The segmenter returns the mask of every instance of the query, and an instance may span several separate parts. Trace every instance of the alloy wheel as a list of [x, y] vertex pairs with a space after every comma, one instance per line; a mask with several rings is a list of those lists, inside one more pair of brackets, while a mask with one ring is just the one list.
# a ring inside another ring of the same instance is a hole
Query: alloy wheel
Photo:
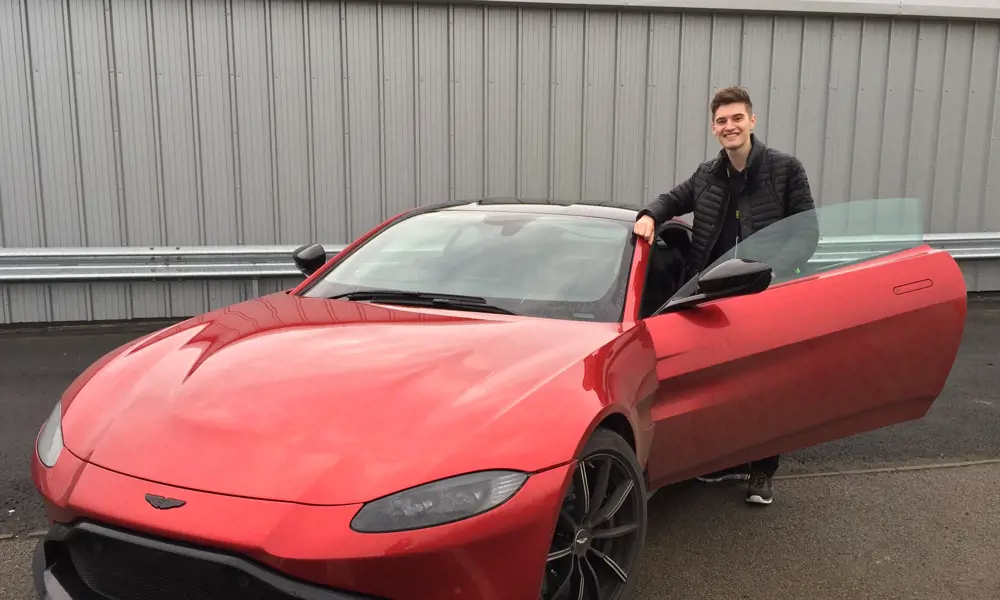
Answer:
[[615, 452], [598, 450], [585, 456], [574, 469], [573, 482], [562, 504], [545, 571], [541, 600], [611, 600], [620, 598], [629, 581], [629, 577], [644, 539], [645, 527], [645, 493], [637, 468]]

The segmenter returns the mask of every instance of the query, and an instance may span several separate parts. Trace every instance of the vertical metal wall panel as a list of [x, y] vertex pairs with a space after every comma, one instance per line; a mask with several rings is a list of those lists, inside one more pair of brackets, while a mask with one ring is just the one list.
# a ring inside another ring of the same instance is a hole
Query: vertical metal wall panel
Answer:
[[[451, 161], [450, 129], [449, 41], [449, 7], [419, 5], [416, 10], [414, 55], [416, 60], [417, 100], [419, 107], [416, 113], [418, 132], [417, 152], [419, 187], [418, 205], [434, 204], [450, 199]], [[361, 196], [357, 203], [372, 201]]]
[[[800, 73], [798, 91], [794, 144], [784, 150], [794, 153], [801, 159], [806, 169], [817, 205], [822, 207], [829, 196], [828, 191], [830, 183], [824, 172], [826, 141], [833, 132], [828, 130], [828, 99], [831, 85], [831, 68], [834, 58], [831, 54], [833, 20], [825, 18], [808, 17], [803, 20]], [[787, 93], [796, 93], [792, 89]]]
[[484, 45], [484, 8], [475, 6], [456, 6], [453, 10], [449, 58], [452, 63], [452, 124], [451, 139], [454, 169], [453, 174], [454, 194], [456, 198], [480, 197], [485, 193], [485, 146], [485, 138]]
[[274, 100], [272, 104], [276, 166], [277, 243], [286, 244], [294, 243], [312, 238], [311, 224], [314, 220], [312, 193], [309, 186], [311, 154], [309, 143], [310, 118], [306, 99], [308, 93], [307, 80], [310, 63], [306, 60], [305, 17], [305, 3], [287, 0], [272, 0], [270, 5], [273, 75]]
[[[15, 175], [19, 175], [23, 181], [24, 160], [19, 161], [20, 165], [14, 160], [13, 141], [10, 132], [16, 122], [29, 113], [25, 109], [18, 110], [24, 101], [18, 97], [19, 88], [17, 75], [23, 62], [17, 55], [17, 44], [19, 37], [17, 29], [24, 21], [13, 13], [18, 7], [10, 0], [1, 0], [0, 5], [0, 131], [3, 135], [0, 139], [0, 169], [7, 174], [7, 178], [0, 178], [0, 247], [6, 246], [7, 233], [3, 214], [5, 210], [12, 214], [21, 203], [14, 204], [16, 186]], [[6, 292], [6, 288], [0, 288], [0, 302]]]
[[[860, 24], [857, 55], [856, 82], [852, 85], [856, 99], [855, 108], [851, 117], [854, 125], [849, 153], [844, 157], [843, 194], [847, 199], [869, 199], [878, 198], [879, 159], [881, 148], [881, 133], [879, 128], [866, 126], [866, 124], [879, 121], [885, 109], [883, 101], [886, 93], [886, 68], [890, 48], [889, 21], [862, 21]], [[879, 215], [867, 222], [863, 221], [868, 216], [855, 213], [846, 213], [841, 225], [851, 231], [863, 232], [867, 223], [869, 232], [874, 233], [881, 227], [892, 227], [893, 221]]]
[[[30, 55], [27, 45], [27, 18], [22, 0], [0, 0], [0, 245], [17, 247], [22, 246], [34, 247], [42, 244], [38, 214], [40, 207], [40, 189], [36, 182], [36, 170], [34, 134], [34, 117]], [[16, 321], [12, 304], [14, 287], [0, 285], [0, 303], [3, 307], [3, 323]]]
[[302, 278], [280, 278], [278, 279], [272, 279], [262, 280], [258, 282], [257, 287], [258, 292], [256, 296], [271, 294], [290, 289], [302, 282]]
[[[199, 281], [182, 281], [168, 283], [169, 303], [169, 317], [179, 317], [201, 313], [208, 310], [208, 296], [206, 292], [207, 283]], [[221, 282], [228, 288], [240, 282]]]
[[278, 292], [282, 288], [280, 280], [270, 280], [266, 281], [260, 281], [257, 287], [259, 295], [265, 295]]
[[93, 320], [92, 310], [92, 304], [90, 298], [90, 285], [81, 285], [73, 283], [54, 283], [49, 285], [52, 302], [51, 320], [58, 322], [77, 322]]
[[[711, 96], [710, 81], [710, 67], [712, 56], [712, 16], [702, 14], [681, 14], [680, 47], [680, 68], [678, 76], [678, 103], [676, 115], [677, 129], [675, 134], [676, 150], [674, 166], [675, 182], [690, 176], [701, 162], [717, 151], [717, 146], [708, 145], [706, 132], [710, 122], [709, 100]], [[669, 186], [653, 192], [667, 191]]]
[[[519, 9], [490, 6], [487, 13], [486, 40], [486, 73], [488, 78], [487, 95], [487, 196], [516, 195], [518, 131], [520, 108], [518, 77], [518, 33]], [[425, 99], [420, 106], [421, 114], [428, 109]], [[422, 48], [425, 38], [421, 34], [419, 44]]]
[[123, 244], [122, 212], [117, 186], [117, 171], [115, 147], [115, 130], [111, 106], [112, 80], [109, 52], [110, 43], [106, 26], [106, 13], [102, 3], [91, 2], [72, 7], [69, 21], [72, 47], [73, 81], [76, 103], [74, 109], [80, 148], [78, 169], [80, 174], [82, 208], [84, 220], [82, 224], [83, 246], [119, 246]]
[[[942, 115], [943, 82], [946, 56], [948, 24], [943, 22], [920, 22], [915, 70], [916, 75], [913, 93], [912, 116], [910, 127], [910, 141], [904, 194], [908, 197], [930, 198], [934, 188], [934, 179], [937, 170], [935, 162], [938, 157], [938, 145], [942, 132], [939, 126]], [[928, 220], [934, 209], [931, 204], [926, 211]], [[951, 202], [949, 198], [942, 198], [938, 201]]]
[[13, 319], [10, 308], [9, 286], [0, 284], [0, 324], [12, 323]]
[[240, 169], [239, 183], [242, 221], [242, 244], [275, 244], [278, 218], [275, 188], [275, 160], [273, 142], [271, 55], [273, 42], [269, 37], [269, 3], [262, 0], [232, 0], [233, 55], [235, 71], [236, 123]]
[[1000, 270], [991, 265], [973, 265], [975, 268], [975, 278], [969, 288], [970, 290], [981, 291], [994, 291], [1000, 289]]
[[652, 17], [650, 36], [650, 78], [652, 87], [649, 98], [647, 134], [650, 138], [648, 164], [649, 182], [644, 198], [652, 198], [665, 191], [677, 182], [683, 181], [684, 176], [678, 176], [677, 159], [680, 150], [679, 135], [680, 122], [678, 118], [680, 97], [682, 62], [682, 16], [675, 14], [657, 14]]
[[8, 312], [12, 323], [24, 323], [51, 322], [53, 318], [50, 301], [51, 297], [50, 286], [37, 284], [20, 284], [9, 286], [9, 308]]
[[162, 168], [162, 200], [167, 244], [188, 246], [205, 244], [204, 227], [204, 214], [200, 204], [200, 148], [197, 142], [195, 89], [196, 83], [191, 64], [193, 40], [190, 36], [188, 13], [189, 7], [186, 0], [155, 0], [150, 3], [150, 31], [155, 72], [154, 82], [157, 124], [159, 131]]
[[[767, 98], [768, 103], [766, 112], [762, 113], [758, 112], [758, 126], [766, 129], [767, 136], [765, 140], [772, 146], [794, 152], [798, 131], [798, 116], [801, 103], [800, 91], [802, 84], [805, 36], [805, 19], [799, 18], [775, 18], [773, 25], [773, 46], [769, 72], [770, 89]], [[814, 177], [810, 182], [813, 188], [816, 184]], [[759, 122], [762, 117], [764, 123]]]
[[[152, 39], [150, 1], [110, 0], [105, 6], [110, 13], [105, 23], [106, 31], [110, 32], [110, 53], [114, 80], [112, 110], [117, 123], [119, 153], [117, 157], [120, 206], [124, 206], [123, 239], [124, 244], [158, 245], [166, 243], [166, 228], [160, 133], [157, 111], [158, 105]], [[132, 301], [141, 305], [166, 306], [168, 300], [163, 287], [137, 285], [132, 287]]]
[[[351, 171], [352, 193], [350, 233], [352, 238], [359, 236], [385, 218], [383, 202], [381, 150], [383, 144], [380, 117], [380, 97], [381, 81], [378, 32], [378, 5], [374, 3], [348, 3], [346, 7], [346, 37], [347, 87], [346, 96], [349, 116], [350, 150], [348, 157]], [[437, 71], [440, 79], [447, 82], [447, 62]], [[436, 38], [438, 48], [446, 49], [446, 34]], [[434, 93], [439, 103], [448, 97], [437, 88]], [[440, 20], [447, 26], [446, 12], [443, 8], [444, 15]]]
[[766, 16], [755, 15], [743, 17], [741, 43], [737, 50], [739, 57], [739, 81], [752, 90], [757, 90], [753, 97], [754, 110], [759, 116], [756, 133], [766, 140], [770, 140], [771, 111], [773, 88], [772, 66], [775, 58], [776, 47], [774, 37], [777, 24], [776, 19]]
[[519, 142], [517, 155], [518, 195], [529, 198], [549, 198], [549, 180], [551, 140], [550, 118], [551, 88], [551, 37], [552, 11], [536, 9], [523, 9], [520, 14], [518, 60], [519, 79], [517, 89], [520, 116], [517, 123]]
[[987, 166], [985, 177], [986, 183], [982, 194], [979, 199], [983, 216], [977, 229], [970, 227], [969, 231], [993, 231], [1000, 230], [1000, 202], [997, 197], [1000, 192], [1000, 139], [1000, 52], [995, 52], [992, 56], [997, 63], [994, 80], [992, 115], [990, 121], [990, 139], [985, 162]]
[[[962, 139], [962, 160], [956, 165], [960, 188], [954, 193], [954, 214], [953, 231], [971, 231], [984, 225], [986, 204], [998, 204], [993, 191], [987, 189], [990, 178], [990, 156], [997, 124], [995, 120], [1000, 109], [995, 92], [1000, 84], [998, 77], [1000, 50], [1000, 28], [976, 24], [973, 31], [972, 55], [969, 67], [969, 92], [967, 113], [964, 120], [964, 135]], [[997, 177], [1000, 172], [994, 172]]]
[[617, 45], [618, 31], [618, 12], [591, 12], [585, 31], [586, 38], [583, 52], [585, 57], [584, 118], [582, 146], [584, 154], [582, 200], [591, 203], [611, 200], [613, 191], [613, 156], [615, 124], [613, 116], [616, 90]]
[[131, 298], [131, 284], [108, 282], [91, 283], [92, 303], [92, 318], [96, 320], [118, 320], [131, 318], [132, 313]]
[[887, 61], [885, 78], [887, 86], [881, 119], [871, 124], [881, 123], [881, 135], [878, 197], [902, 197], [908, 194], [906, 187], [913, 115], [914, 87], [916, 80], [915, 63], [919, 34], [919, 21], [895, 21], [890, 25], [889, 54]]
[[[801, 158], [820, 206], [861, 199], [911, 196], [925, 200], [925, 232], [1000, 231], [1000, 143], [1000, 22], [785, 13], [780, 15], [658, 11], [313, 0], [0, 0], [0, 244], [4, 247], [240, 244], [347, 243], [380, 221], [409, 208], [454, 198], [517, 195], [640, 205], [681, 181], [719, 148], [709, 129], [709, 99], [716, 86], [746, 84], [753, 95], [759, 135], [769, 144]], [[109, 283], [5, 286], [0, 292], [0, 322], [179, 316], [295, 284], [273, 281], [256, 282]], [[962, 266], [971, 289], [1000, 289], [1000, 268], [987, 264]], [[845, 210], [845, 226], [858, 227], [860, 215]]]
[[42, 239], [47, 246], [83, 246], [78, 161], [78, 131], [74, 111], [76, 100], [72, 84], [72, 56], [68, 42], [68, 16], [65, 11], [66, 5], [60, 0], [37, 0], [27, 3], [27, 12], [30, 25], [29, 48], [32, 58], [35, 112], [42, 195], [41, 219], [43, 227]]
[[971, 291], [988, 291], [993, 292], [1000, 289], [1000, 270], [994, 265], [987, 263], [973, 263], [960, 264], [966, 282], [967, 288]]
[[[81, 245], [78, 176], [76, 165], [75, 123], [72, 114], [73, 102], [70, 91], [71, 71], [67, 40], [67, 19], [61, 4], [55, 0], [26, 3], [20, 7], [23, 28], [20, 37], [24, 42], [22, 54], [28, 61], [26, 65], [29, 79], [32, 137], [33, 174], [37, 191], [35, 198], [36, 227], [41, 245]], [[51, 286], [40, 285], [12, 290], [10, 301], [14, 318], [52, 320], [55, 316]]]
[[946, 38], [944, 55], [941, 97], [937, 125], [939, 129], [933, 162], [933, 173], [931, 188], [925, 193], [940, 200], [931, 205], [925, 217], [926, 226], [933, 231], [953, 231], [955, 226], [957, 202], [962, 187], [961, 170], [966, 134], [965, 123], [969, 113], [971, 67], [973, 63], [974, 23], [948, 23], [945, 33]]
[[193, 64], [195, 73], [193, 86], [195, 121], [192, 126], [197, 151], [196, 164], [196, 193], [203, 215], [201, 219], [205, 244], [213, 245], [229, 245], [242, 243], [241, 212], [238, 205], [239, 192], [238, 163], [235, 151], [236, 121], [233, 109], [235, 105], [235, 71], [231, 68], [229, 46], [231, 41], [228, 3], [217, 0], [189, 0], [188, 11]]
[[212, 281], [207, 284], [208, 291], [207, 310], [214, 310], [240, 302], [248, 299], [247, 289], [251, 284], [247, 282], [239, 281]]
[[131, 284], [132, 297], [131, 314], [126, 318], [142, 319], [151, 318], [168, 317], [172, 315], [169, 293], [169, 284], [164, 282], [138, 282]]
[[617, 75], [615, 117], [615, 137], [613, 143], [613, 196], [631, 204], [641, 203], [646, 196], [644, 189], [647, 121], [645, 110], [648, 95], [649, 39], [649, 14], [624, 12], [619, 17], [616, 56], [616, 71]]
[[891, 46], [890, 41], [890, 22], [865, 20], [862, 24], [857, 73], [855, 126], [850, 166], [848, 173], [846, 194], [851, 198], [879, 198], [879, 181], [882, 134], [881, 128], [868, 126], [880, 122], [886, 109], [884, 101], [887, 91], [887, 69]]
[[314, 188], [316, 192], [316, 208], [315, 239], [343, 244], [351, 240], [349, 230], [351, 194], [346, 159], [349, 146], [345, 124], [346, 109], [343, 92], [346, 88], [346, 76], [342, 43], [342, 4], [335, 2], [308, 2], [309, 61], [311, 74], [312, 143], [314, 170]]
[[[384, 161], [383, 170], [385, 197], [385, 214], [391, 217], [417, 205], [417, 168], [415, 147], [416, 139], [414, 96], [416, 92], [414, 75], [413, 36], [414, 29], [413, 8], [406, 4], [385, 4], [381, 7], [380, 30], [380, 54], [382, 62], [382, 103], [381, 107], [384, 139], [383, 154]], [[479, 81], [479, 77], [469, 76], [470, 81]], [[481, 33], [472, 38], [482, 40]], [[464, 133], [459, 139], [465, 139]]]
[[[581, 92], [585, 84], [584, 73], [585, 63], [584, 44], [586, 15], [581, 11], [555, 11], [553, 31], [555, 89], [553, 93], [554, 116], [553, 121], [553, 198], [580, 198], [583, 168], [583, 120], [584, 100]], [[487, 163], [492, 163], [493, 157], [489, 156]]]
[[852, 177], [852, 158], [855, 153], [855, 138], [858, 121], [857, 116], [858, 82], [861, 48], [862, 19], [849, 17], [834, 19], [831, 33], [829, 77], [825, 101], [825, 137], [822, 149], [822, 203], [826, 205], [840, 203], [849, 200]]
[[123, 0], [111, 0], [111, 16], [116, 84], [115, 89], [121, 139], [121, 168], [126, 217], [126, 239], [128, 244], [155, 245], [166, 243], [161, 165], [160, 130], [156, 114], [158, 101], [156, 95], [149, 9], [149, 1]]

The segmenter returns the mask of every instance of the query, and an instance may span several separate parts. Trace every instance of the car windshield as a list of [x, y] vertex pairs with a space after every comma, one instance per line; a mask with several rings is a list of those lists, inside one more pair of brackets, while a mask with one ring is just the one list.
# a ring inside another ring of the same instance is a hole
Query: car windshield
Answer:
[[[792, 281], [833, 269], [863, 262], [881, 256], [914, 248], [923, 244], [925, 218], [922, 198], [880, 198], [830, 204], [785, 218], [749, 236], [702, 270], [701, 274], [734, 257], [766, 263], [773, 269], [772, 285]], [[697, 278], [693, 278], [674, 297], [689, 296], [697, 291]]]
[[352, 292], [384, 290], [470, 296], [484, 299], [489, 305], [521, 315], [550, 318], [608, 322], [620, 321], [623, 312], [628, 275], [634, 246], [631, 223], [593, 217], [476, 210], [444, 210], [413, 215], [386, 228], [342, 260], [306, 291], [305, 296], [327, 298]]

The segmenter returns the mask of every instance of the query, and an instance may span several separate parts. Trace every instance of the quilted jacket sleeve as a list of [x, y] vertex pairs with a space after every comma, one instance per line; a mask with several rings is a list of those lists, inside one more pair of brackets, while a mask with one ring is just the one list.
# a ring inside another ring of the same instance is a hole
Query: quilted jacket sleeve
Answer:
[[806, 266], [807, 261], [813, 256], [818, 246], [819, 234], [819, 227], [809, 181], [804, 167], [798, 158], [791, 157], [788, 166], [790, 174], [785, 200], [786, 206], [786, 218], [791, 217], [796, 221], [793, 232], [771, 266], [777, 276], [789, 275]]
[[659, 225], [670, 219], [692, 212], [694, 207], [696, 173], [676, 186], [667, 193], [661, 194], [638, 213], [636, 219], [648, 214], [653, 217], [655, 224]]

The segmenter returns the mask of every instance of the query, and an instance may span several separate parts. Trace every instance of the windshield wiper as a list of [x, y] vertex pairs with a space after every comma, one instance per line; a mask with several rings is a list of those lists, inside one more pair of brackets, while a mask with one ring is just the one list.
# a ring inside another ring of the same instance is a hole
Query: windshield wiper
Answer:
[[485, 298], [474, 296], [392, 290], [369, 290], [349, 292], [333, 296], [328, 299], [342, 299], [358, 301], [374, 301], [397, 304], [429, 305], [444, 308], [451, 308], [463, 310], [473, 310], [511, 315], [516, 315], [517, 313], [488, 303]]

